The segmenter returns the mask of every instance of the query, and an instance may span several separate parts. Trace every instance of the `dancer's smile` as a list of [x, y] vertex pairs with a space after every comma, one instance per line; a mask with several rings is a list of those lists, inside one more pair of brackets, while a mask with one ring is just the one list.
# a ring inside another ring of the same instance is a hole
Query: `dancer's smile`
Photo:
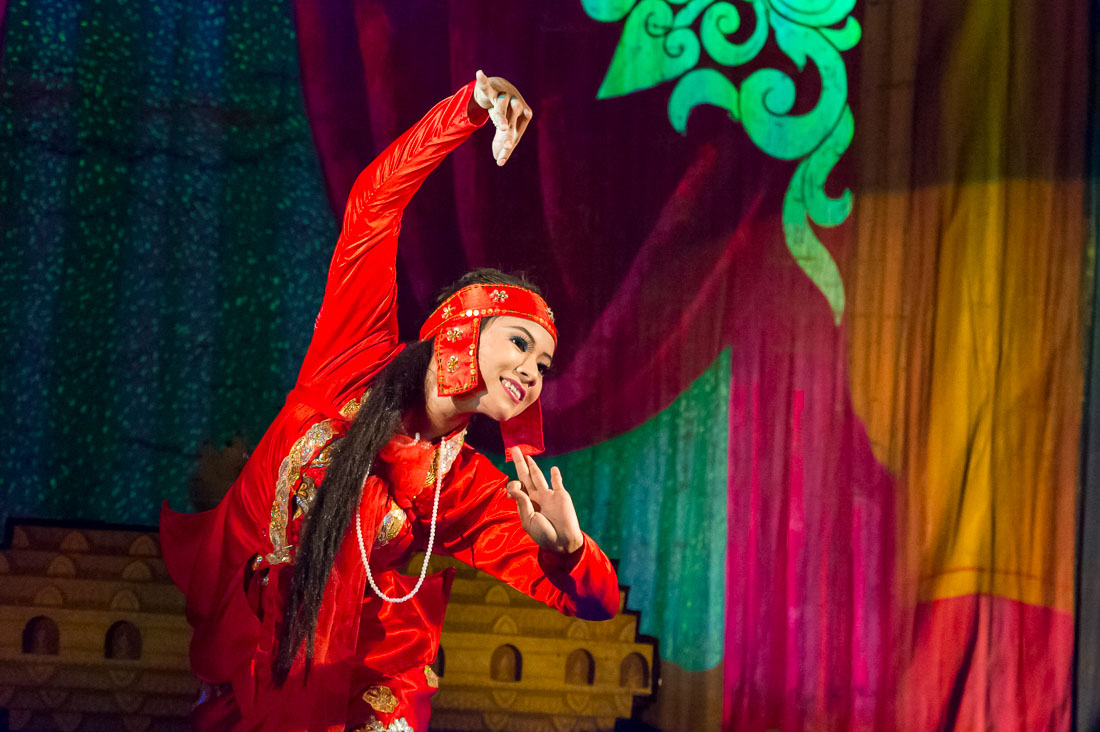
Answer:
[[548, 330], [530, 320], [513, 316], [500, 316], [485, 320], [480, 334], [478, 352], [478, 365], [486, 391], [478, 400], [476, 410], [498, 421], [504, 421], [520, 414], [539, 398], [545, 374], [551, 366], [555, 343]]

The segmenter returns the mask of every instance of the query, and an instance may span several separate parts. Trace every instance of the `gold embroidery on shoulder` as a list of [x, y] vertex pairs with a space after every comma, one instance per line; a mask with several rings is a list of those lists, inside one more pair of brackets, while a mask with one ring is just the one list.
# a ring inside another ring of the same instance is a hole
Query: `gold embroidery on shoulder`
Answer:
[[353, 420], [356, 416], [359, 409], [370, 393], [370, 389], [367, 389], [360, 397], [354, 398], [345, 404], [340, 410], [340, 415], [349, 420]]
[[298, 483], [302, 469], [316, 452], [322, 448], [332, 439], [334, 431], [327, 419], [310, 427], [307, 433], [298, 439], [282, 462], [278, 472], [275, 495], [270, 514], [269, 536], [272, 546], [272, 552], [265, 556], [271, 565], [290, 562], [290, 547], [286, 545], [286, 529], [288, 521], [288, 506], [291, 487]]
[[[308, 515], [316, 500], [317, 494], [316, 480], [306, 475], [302, 475], [300, 484], [295, 492], [295, 504], [294, 519]], [[338, 445], [343, 437], [333, 437], [309, 463], [308, 467], [314, 469], [327, 469], [331, 463]]]
[[369, 704], [374, 710], [386, 714], [392, 714], [397, 707], [398, 701], [391, 689], [383, 685], [375, 685], [366, 690], [362, 696], [363, 700]]

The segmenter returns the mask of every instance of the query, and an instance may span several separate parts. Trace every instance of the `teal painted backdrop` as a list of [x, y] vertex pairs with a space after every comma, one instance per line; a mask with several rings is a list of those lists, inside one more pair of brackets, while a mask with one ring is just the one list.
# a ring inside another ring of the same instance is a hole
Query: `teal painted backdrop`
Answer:
[[286, 395], [310, 336], [337, 227], [327, 205], [302, 100], [295, 37], [288, 7], [269, 2], [53, 2], [18, 0], [8, 6], [0, 83], [0, 212], [5, 253], [0, 262], [0, 332], [4, 333], [0, 459], [12, 469], [0, 471], [0, 513], [154, 524], [161, 499], [186, 506], [186, 486], [202, 443], [242, 433], [254, 444]]

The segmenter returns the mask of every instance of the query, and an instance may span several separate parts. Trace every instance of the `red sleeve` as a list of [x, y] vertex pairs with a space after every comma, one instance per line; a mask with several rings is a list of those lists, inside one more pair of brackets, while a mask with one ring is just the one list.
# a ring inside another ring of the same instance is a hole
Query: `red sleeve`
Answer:
[[341, 406], [373, 373], [373, 365], [387, 361], [398, 345], [395, 267], [398, 235], [404, 209], [421, 184], [450, 151], [457, 147], [485, 121], [487, 114], [471, 121], [467, 110], [473, 87], [473, 82], [433, 107], [422, 119], [389, 146], [359, 175], [348, 198], [342, 228], [329, 269], [324, 299], [315, 324], [315, 331], [298, 377], [297, 386], [316, 393], [331, 404]]
[[568, 615], [590, 620], [603, 620], [616, 616], [620, 605], [620, 595], [616, 573], [609, 560], [593, 539], [585, 534], [584, 547], [570, 555], [541, 550], [528, 535], [520, 523], [515, 502], [507, 496], [505, 488], [508, 478], [480, 454], [465, 451], [453, 469], [458, 469], [443, 495], [437, 534], [441, 553], [448, 554], [505, 582], [516, 589]]

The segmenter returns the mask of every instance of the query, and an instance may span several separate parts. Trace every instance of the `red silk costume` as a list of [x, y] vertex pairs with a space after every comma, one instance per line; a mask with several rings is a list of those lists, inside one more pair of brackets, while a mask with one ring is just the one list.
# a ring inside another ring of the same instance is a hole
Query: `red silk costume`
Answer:
[[[197, 729], [270, 730], [426, 730], [435, 679], [428, 666], [435, 658], [453, 571], [430, 575], [414, 599], [400, 604], [383, 603], [369, 590], [354, 527], [342, 539], [319, 611], [312, 669], [304, 675], [304, 646], [283, 689], [271, 684], [271, 661], [293, 568], [293, 545], [332, 455], [328, 448], [345, 434], [361, 397], [377, 373], [400, 351], [396, 314], [395, 259], [402, 212], [429, 172], [485, 120], [472, 121], [467, 114], [473, 83], [439, 104], [388, 148], [358, 177], [350, 196], [312, 340], [293, 391], [224, 499], [212, 511], [185, 515], [163, 508], [161, 520], [162, 551], [170, 575], [187, 597], [187, 619], [192, 626], [191, 663], [197, 676], [220, 693], [197, 706], [194, 721]], [[514, 501], [505, 492], [507, 477], [455, 435], [446, 437], [455, 451], [397, 434], [377, 456], [358, 513], [378, 587], [391, 597], [405, 594], [416, 581], [395, 571], [426, 546], [437, 469], [444, 469], [435, 549], [491, 574], [563, 613], [590, 619], [610, 618], [618, 609], [617, 575], [602, 552], [588, 536], [582, 549], [569, 557], [540, 550], [521, 527]]]

